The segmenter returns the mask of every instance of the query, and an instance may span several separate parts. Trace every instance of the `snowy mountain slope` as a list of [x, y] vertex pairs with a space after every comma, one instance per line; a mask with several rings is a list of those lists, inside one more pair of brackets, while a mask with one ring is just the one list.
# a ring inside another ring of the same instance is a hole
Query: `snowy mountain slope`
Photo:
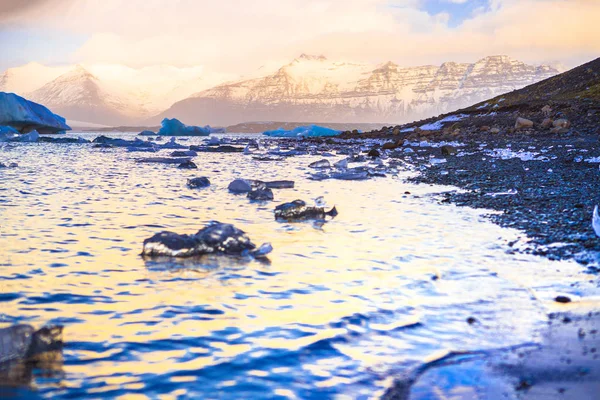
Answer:
[[429, 66], [402, 68], [391, 62], [375, 68], [363, 65], [331, 62], [323, 57], [302, 55], [273, 74], [259, 78], [220, 85], [198, 93], [175, 104], [169, 109], [148, 121], [154, 123], [165, 116], [181, 118], [189, 123], [205, 123], [224, 125], [256, 120], [345, 122], [399, 122], [423, 118], [454, 110], [485, 99], [520, 88], [557, 74], [557, 70], [546, 66], [536, 67], [502, 56], [487, 57], [472, 64], [445, 63], [440, 66]]
[[110, 124], [125, 124], [132, 123], [142, 115], [146, 115], [147, 111], [141, 107], [137, 106], [106, 89], [100, 80], [83, 67], [79, 65], [73, 69], [27, 95], [29, 98], [54, 110], [68, 119], [72, 119], [105, 125], [108, 120]]

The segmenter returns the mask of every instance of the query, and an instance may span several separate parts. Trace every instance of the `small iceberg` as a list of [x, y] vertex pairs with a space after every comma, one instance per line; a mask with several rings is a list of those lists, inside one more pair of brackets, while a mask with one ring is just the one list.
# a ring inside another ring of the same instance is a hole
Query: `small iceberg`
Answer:
[[311, 125], [309, 126], [302, 126], [295, 128], [292, 130], [286, 130], [282, 128], [277, 129], [263, 132], [263, 136], [264, 135], [271, 137], [285, 137], [292, 138], [315, 137], [326, 137], [337, 136], [341, 134], [341, 131], [315, 125]]
[[66, 119], [53, 113], [47, 108], [42, 105], [30, 101], [13, 93], [0, 92], [0, 125], [9, 126], [19, 131], [26, 133], [36, 130], [41, 134], [53, 134], [72, 129], [66, 123]]
[[212, 133], [223, 133], [225, 129], [221, 128], [213, 128], [208, 125], [203, 127], [197, 126], [189, 126], [184, 124], [176, 118], [170, 119], [166, 118], [161, 121], [161, 127], [157, 134], [163, 136], [208, 136]]

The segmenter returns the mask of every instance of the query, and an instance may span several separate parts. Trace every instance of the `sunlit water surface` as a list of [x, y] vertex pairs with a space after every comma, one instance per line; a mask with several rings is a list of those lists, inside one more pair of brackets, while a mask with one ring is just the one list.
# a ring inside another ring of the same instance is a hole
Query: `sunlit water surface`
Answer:
[[[149, 154], [128, 152], [123, 149], [93, 149], [90, 145], [2, 144], [0, 161], [17, 161], [20, 168], [0, 170], [0, 328], [17, 323], [66, 325], [63, 373], [50, 377], [38, 375], [25, 393], [45, 397], [110, 396], [138, 394], [150, 397], [245, 398], [276, 398], [377, 397], [390, 383], [390, 377], [450, 351], [491, 349], [536, 341], [536, 330], [546, 322], [550, 299], [559, 292], [576, 288], [585, 280], [577, 264], [508, 253], [507, 242], [517, 234], [490, 224], [477, 211], [439, 204], [429, 195], [445, 188], [408, 184], [399, 176], [356, 182], [330, 180], [317, 182], [306, 179], [307, 165], [319, 157], [301, 156], [278, 162], [259, 162], [240, 154], [201, 153], [194, 160], [199, 170], [180, 170], [172, 165], [134, 163], [135, 159]], [[256, 245], [270, 241], [274, 248], [269, 263], [224, 258], [208, 260], [205, 265], [146, 262], [139, 256], [144, 239], [163, 229], [192, 234], [211, 220], [232, 223], [247, 232]], [[273, 208], [278, 203], [299, 198], [309, 201], [321, 195], [341, 212], [338, 217], [322, 226], [311, 223], [282, 223], [274, 221]], [[275, 190], [276, 202], [252, 203], [245, 196], [228, 193], [227, 183], [239, 177], [267, 180], [295, 179], [296, 189]], [[207, 175], [213, 184], [209, 189], [187, 189], [187, 178]], [[200, 143], [202, 138], [192, 138], [182, 144]], [[477, 324], [467, 324], [467, 317], [477, 318]]]

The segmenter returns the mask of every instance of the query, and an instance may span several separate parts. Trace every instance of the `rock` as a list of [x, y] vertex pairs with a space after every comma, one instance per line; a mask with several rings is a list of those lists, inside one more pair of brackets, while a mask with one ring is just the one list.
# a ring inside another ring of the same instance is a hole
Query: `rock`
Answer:
[[532, 128], [534, 124], [533, 121], [520, 117], [518, 117], [515, 124], [515, 129], [519, 130], [520, 129]]
[[553, 124], [553, 120], [550, 118], [545, 118], [541, 124], [541, 127], [544, 129], [549, 129]]
[[180, 169], [197, 169], [197, 165], [191, 161], [187, 161], [182, 163], [177, 167]]
[[271, 189], [267, 187], [259, 187], [248, 192], [247, 197], [252, 200], [263, 201], [272, 200], [275, 198]]
[[541, 110], [544, 115], [544, 116], [548, 117], [550, 116], [552, 112], [552, 108], [548, 105], [545, 105]]
[[330, 162], [329, 161], [324, 159], [324, 160], [317, 161], [310, 164], [309, 165], [310, 168], [320, 169], [331, 168]]
[[405, 141], [400, 140], [399, 141], [393, 142], [389, 142], [385, 143], [382, 147], [383, 150], [392, 150], [397, 148], [403, 146], [404, 142]]
[[570, 297], [559, 295], [554, 300], [559, 303], [570, 303], [571, 301]]
[[367, 154], [368, 157], [376, 158], [380, 157], [381, 154], [380, 153], [377, 149], [371, 149]]
[[399, 127], [395, 127], [392, 132], [393, 135], [398, 135], [402, 132], [399, 131], [401, 131]]
[[210, 186], [210, 182], [208, 178], [206, 177], [198, 177], [196, 178], [188, 179], [187, 184], [188, 188], [202, 188]]
[[500, 133], [500, 129], [495, 127], [493, 128], [491, 128], [490, 131], [491, 134], [498, 134]]
[[4, 366], [9, 362], [20, 360], [25, 362], [34, 360], [44, 353], [62, 351], [63, 345], [63, 326], [46, 326], [36, 331], [31, 325], [16, 325], [0, 329], [0, 361]]
[[174, 151], [169, 155], [172, 157], [194, 157], [198, 155], [196, 152], [191, 150], [185, 151], [177, 150], [179, 151]]
[[295, 184], [294, 181], [285, 180], [281, 180], [279, 181], [275, 181], [265, 182], [266, 187], [270, 189], [283, 189], [294, 188]]
[[155, 136], [156, 134], [155, 132], [148, 130], [144, 130], [137, 135], [142, 136]]
[[0, 125], [9, 126], [25, 133], [35, 130], [42, 134], [52, 134], [71, 129], [66, 123], [66, 119], [53, 113], [47, 108], [42, 105], [30, 101], [13, 93], [0, 92]]
[[445, 145], [441, 147], [441, 151], [442, 155], [446, 156], [451, 155], [456, 155], [457, 153], [457, 149], [454, 147], [449, 145]]
[[252, 185], [251, 181], [243, 179], [236, 179], [230, 183], [228, 187], [228, 190], [234, 193], [246, 193], [251, 191], [252, 189]]
[[481, 126], [480, 129], [481, 132], [486, 132], [490, 130], [491, 128], [488, 126]]
[[567, 129], [571, 126], [570, 121], [566, 120], [568, 119], [562, 119], [562, 118], [554, 121], [552, 125], [556, 128], [563, 128]]
[[178, 234], [173, 232], [165, 231], [156, 234], [150, 238], [146, 239], [143, 244], [142, 256], [151, 257], [159, 257], [163, 256], [172, 257], [186, 257], [199, 256], [205, 254], [220, 254], [242, 256], [248, 254], [257, 257], [264, 257], [272, 247], [267, 244], [262, 245], [258, 250], [243, 231], [231, 225], [213, 221], [194, 235]]
[[565, 128], [557, 127], [555, 127], [550, 130], [550, 133], [555, 134], [564, 134], [569, 132], [569, 129]]

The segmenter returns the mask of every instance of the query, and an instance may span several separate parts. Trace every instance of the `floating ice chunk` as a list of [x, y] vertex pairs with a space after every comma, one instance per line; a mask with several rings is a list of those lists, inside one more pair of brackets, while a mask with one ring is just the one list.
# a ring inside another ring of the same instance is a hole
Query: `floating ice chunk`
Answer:
[[369, 177], [368, 172], [364, 171], [362, 172], [349, 172], [333, 173], [330, 177], [334, 179], [343, 180], [365, 180], [369, 179]]
[[24, 142], [33, 143], [38, 141], [40, 137], [39, 133], [35, 130], [32, 131], [26, 134], [20, 135], [17, 137], [13, 137], [10, 141], [20, 142]]
[[325, 201], [323, 196], [320, 196], [314, 199], [315, 205], [317, 207], [325, 207], [326, 205], [326, 201]]
[[323, 160], [312, 162], [314, 163], [309, 164], [309, 167], [312, 168], [319, 169], [323, 169], [330, 168], [331, 166], [329, 161], [324, 159]]
[[160, 147], [164, 149], [186, 149], [187, 147], [176, 142], [176, 138], [175, 137], [171, 137], [170, 141], [166, 143], [161, 145]]
[[267, 243], [262, 244], [258, 249], [252, 252], [248, 253], [255, 258], [263, 258], [273, 251], [273, 248], [271, 244], [267, 242]]
[[162, 120], [160, 130], [158, 131], [158, 135], [167, 136], [208, 136], [211, 132], [211, 127], [207, 125], [208, 126], [203, 127], [195, 126], [188, 126], [184, 124], [180, 121], [175, 118], [171, 119], [166, 118]]
[[263, 132], [263, 135], [274, 137], [289, 137], [293, 138], [310, 137], [322, 137], [335, 136], [339, 135], [341, 131], [328, 128], [316, 125], [311, 125], [309, 126], [302, 126], [295, 128], [292, 130], [286, 130], [282, 128], [277, 129]]
[[339, 161], [335, 163], [334, 162], [334, 167], [340, 169], [344, 169], [348, 168], [348, 159], [344, 159]]

